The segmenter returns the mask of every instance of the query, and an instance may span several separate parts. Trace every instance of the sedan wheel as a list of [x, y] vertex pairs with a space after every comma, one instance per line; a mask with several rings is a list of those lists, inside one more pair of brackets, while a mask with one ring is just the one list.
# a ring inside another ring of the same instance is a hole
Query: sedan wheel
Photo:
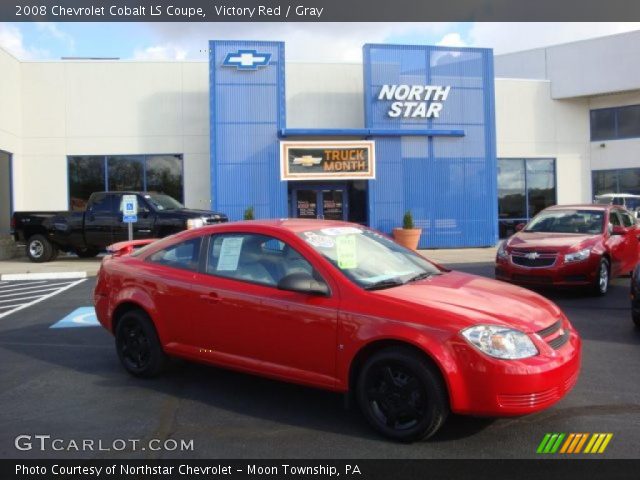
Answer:
[[386, 436], [402, 441], [408, 442], [426, 438], [434, 434], [443, 424], [448, 412], [448, 405], [445, 388], [438, 372], [423, 358], [417, 353], [407, 348], [395, 347], [381, 351], [369, 358], [363, 367], [358, 382], [358, 401], [365, 416], [373, 427]]
[[128, 372], [136, 376], [149, 377], [154, 376], [161, 372], [166, 362], [166, 355], [163, 351], [152, 322], [143, 312], [137, 310], [125, 313], [116, 326], [116, 344], [117, 352], [122, 364]]
[[606, 294], [608, 290], [609, 286], [610, 278], [610, 273], [609, 263], [607, 259], [603, 257], [600, 262], [596, 276], [595, 284], [594, 289], [595, 294], [601, 296]]

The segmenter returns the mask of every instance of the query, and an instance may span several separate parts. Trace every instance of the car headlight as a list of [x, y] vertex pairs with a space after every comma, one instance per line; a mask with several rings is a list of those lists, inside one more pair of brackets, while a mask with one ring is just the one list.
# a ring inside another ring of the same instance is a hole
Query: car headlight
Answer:
[[188, 219], [186, 224], [187, 228], [188, 229], [192, 229], [202, 227], [204, 224], [204, 220], [201, 218], [191, 218], [193, 219]]
[[571, 253], [565, 255], [564, 260], [565, 263], [569, 263], [573, 262], [582, 261], [588, 259], [590, 255], [591, 250], [590, 248], [586, 248], [586, 249]]
[[509, 255], [506, 249], [506, 241], [503, 240], [499, 245], [497, 252], [497, 257], [503, 259], [507, 259]]
[[497, 358], [504, 359], [521, 359], [531, 357], [538, 354], [538, 350], [531, 340], [528, 335], [520, 331], [502, 326], [492, 325], [478, 325], [462, 330], [461, 334], [467, 341], [487, 355]]

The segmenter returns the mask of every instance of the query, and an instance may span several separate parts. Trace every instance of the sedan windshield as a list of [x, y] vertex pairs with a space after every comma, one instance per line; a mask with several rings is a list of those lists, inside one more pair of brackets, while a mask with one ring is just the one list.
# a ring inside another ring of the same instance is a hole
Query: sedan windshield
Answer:
[[144, 197], [155, 209], [160, 210], [173, 210], [180, 209], [184, 208], [182, 204], [173, 198], [165, 194], [149, 193], [151, 194], [145, 194]]
[[604, 228], [604, 211], [598, 210], [578, 210], [568, 209], [566, 210], [550, 210], [539, 214], [528, 224], [524, 230], [526, 232], [572, 233], [581, 234], [589, 234], [593, 235], [602, 233]]
[[319, 253], [327, 259], [352, 281], [363, 288], [372, 290], [377, 289], [389, 288], [437, 275], [441, 273], [436, 267], [420, 256], [402, 247], [380, 234], [369, 230], [355, 227], [333, 227], [307, 231], [297, 234]]

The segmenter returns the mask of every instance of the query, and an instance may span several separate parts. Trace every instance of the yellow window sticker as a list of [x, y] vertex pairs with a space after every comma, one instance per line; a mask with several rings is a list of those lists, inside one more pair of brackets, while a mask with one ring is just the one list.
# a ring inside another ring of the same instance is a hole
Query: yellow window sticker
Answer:
[[352, 235], [345, 235], [336, 237], [336, 248], [338, 267], [341, 269], [348, 269], [357, 268], [356, 243], [356, 235], [350, 234]]

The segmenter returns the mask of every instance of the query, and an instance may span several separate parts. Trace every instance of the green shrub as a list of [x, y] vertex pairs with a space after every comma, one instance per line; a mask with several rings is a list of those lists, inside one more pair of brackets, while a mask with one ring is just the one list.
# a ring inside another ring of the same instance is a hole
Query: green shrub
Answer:
[[409, 210], [405, 212], [403, 219], [403, 229], [411, 229], [415, 228], [415, 227], [412, 215], [410, 210]]
[[255, 219], [254, 210], [253, 206], [249, 206], [249, 207], [245, 209], [244, 214], [244, 220], [253, 220]]

